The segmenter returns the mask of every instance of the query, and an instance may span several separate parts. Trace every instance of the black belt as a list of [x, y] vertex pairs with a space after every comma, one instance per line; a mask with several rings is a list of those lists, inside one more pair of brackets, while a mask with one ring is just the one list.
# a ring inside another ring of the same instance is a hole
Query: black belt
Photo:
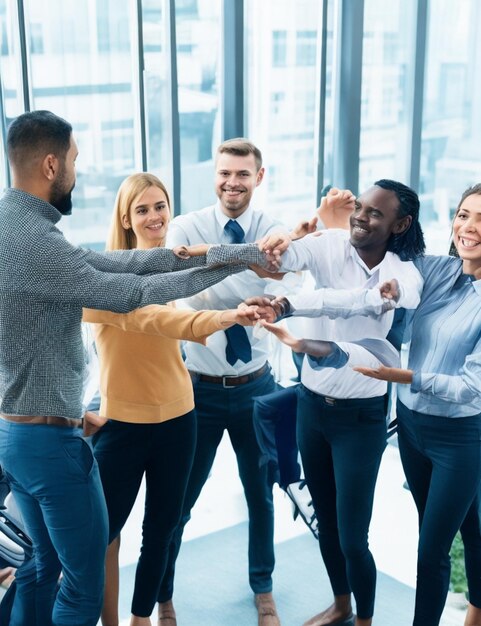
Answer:
[[188, 371], [194, 383], [198, 381], [216, 384], [221, 384], [225, 388], [233, 387], [245, 384], [254, 380], [260, 377], [269, 371], [269, 364], [266, 362], [262, 367], [255, 371], [241, 376], [212, 376], [191, 371]]
[[336, 398], [323, 395], [312, 391], [306, 387], [301, 383], [301, 388], [303, 392], [312, 397], [322, 401], [329, 406], [348, 407], [357, 404], [369, 404], [375, 401], [384, 400], [385, 396], [377, 396], [365, 398]]

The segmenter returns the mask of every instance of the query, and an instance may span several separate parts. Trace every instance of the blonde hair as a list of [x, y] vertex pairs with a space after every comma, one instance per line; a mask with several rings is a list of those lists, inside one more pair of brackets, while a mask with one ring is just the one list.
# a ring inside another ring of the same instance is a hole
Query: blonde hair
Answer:
[[122, 219], [125, 215], [130, 219], [130, 210], [135, 201], [150, 187], [157, 187], [164, 192], [167, 199], [167, 203], [170, 210], [170, 199], [166, 188], [159, 178], [152, 174], [148, 173], [136, 173], [128, 177], [121, 183], [116, 198], [106, 245], [106, 250], [126, 250], [135, 249], [137, 244], [135, 235], [132, 228], [125, 229], [122, 224]]

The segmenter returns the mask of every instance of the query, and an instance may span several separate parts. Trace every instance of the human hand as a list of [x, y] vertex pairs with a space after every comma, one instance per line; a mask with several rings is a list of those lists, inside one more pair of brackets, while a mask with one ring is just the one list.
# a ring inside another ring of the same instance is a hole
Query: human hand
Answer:
[[355, 197], [349, 189], [341, 190], [337, 188], [331, 188], [327, 194], [321, 199], [321, 203], [317, 210], [317, 213], [326, 228], [339, 228], [349, 230], [350, 227], [349, 218], [355, 207]]
[[302, 352], [302, 340], [297, 338], [292, 335], [282, 326], [273, 324], [269, 322], [262, 318], [259, 323], [261, 326], [273, 334], [280, 341], [286, 345], [290, 348], [295, 352]]
[[385, 282], [379, 286], [380, 294], [382, 298], [386, 298], [395, 302], [398, 302], [400, 297], [399, 286], [397, 279], [392, 279]]
[[381, 365], [377, 368], [359, 367], [352, 368], [356, 371], [366, 376], [380, 380], [383, 380], [389, 382], [404, 384], [411, 384], [413, 380], [413, 371], [406, 369], [388, 367]]
[[286, 273], [284, 272], [271, 272], [258, 265], [250, 265], [249, 268], [257, 274], [260, 278], [266, 278], [276, 280], [282, 280]]
[[255, 305], [258, 307], [258, 311], [260, 318], [272, 323], [276, 322], [290, 311], [291, 307], [290, 302], [283, 296], [274, 297], [273, 296], [262, 296], [256, 296], [248, 298], [238, 306], [242, 307], [250, 305]]
[[83, 436], [89, 436], [93, 435], [97, 432], [107, 423], [108, 419], [100, 416], [92, 411], [86, 411], [84, 415], [83, 424]]
[[274, 308], [271, 303], [273, 299], [266, 296], [255, 296], [248, 298], [243, 302], [238, 305], [238, 310], [244, 310], [250, 306], [256, 306], [258, 315], [260, 319], [265, 319], [272, 322], [275, 322], [277, 318], [279, 310], [278, 308]]
[[211, 244], [195, 244], [197, 245], [185, 246], [185, 245], [174, 247], [173, 250], [174, 254], [180, 258], [184, 259], [188, 259], [192, 257], [206, 255], [209, 249]]
[[316, 215], [310, 220], [306, 220], [299, 222], [293, 230], [289, 234], [292, 241], [300, 239], [309, 234], [316, 233], [317, 229], [318, 216]]
[[263, 251], [269, 256], [271, 256], [279, 260], [280, 256], [287, 250], [291, 242], [290, 235], [286, 233], [278, 232], [267, 235], [260, 239], [257, 243], [259, 250]]
[[260, 318], [257, 305], [251, 306], [247, 305], [243, 306], [239, 305], [237, 309], [223, 311], [221, 315], [221, 321], [224, 326], [229, 327], [235, 324], [239, 324], [243, 326], [254, 326]]

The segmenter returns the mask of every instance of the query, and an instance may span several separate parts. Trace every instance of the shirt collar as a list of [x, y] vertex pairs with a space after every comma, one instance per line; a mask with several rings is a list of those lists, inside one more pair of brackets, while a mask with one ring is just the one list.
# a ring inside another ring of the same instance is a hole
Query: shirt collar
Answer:
[[41, 215], [53, 223], [57, 223], [63, 215], [52, 205], [40, 198], [22, 190], [14, 188], [10, 188], [5, 191], [4, 197], [7, 203], [10, 197], [15, 204], [15, 210], [17, 210], [18, 204], [25, 208], [25, 210], [33, 211]]
[[474, 281], [474, 276], [472, 280], [472, 285], [476, 293], [480, 296], [481, 296], [481, 279], [475, 280]]
[[[235, 220], [242, 228], [246, 235], [251, 227], [253, 215], [253, 208], [250, 204], [246, 211]], [[226, 224], [231, 218], [224, 214], [220, 206], [220, 201], [217, 201], [215, 208], [215, 214], [217, 221], [223, 231]]]
[[382, 260], [379, 264], [372, 268], [368, 267], [359, 255], [355, 247], [347, 240], [349, 248], [349, 253], [354, 262], [358, 264], [366, 273], [369, 277], [376, 273], [379, 269], [382, 262]]

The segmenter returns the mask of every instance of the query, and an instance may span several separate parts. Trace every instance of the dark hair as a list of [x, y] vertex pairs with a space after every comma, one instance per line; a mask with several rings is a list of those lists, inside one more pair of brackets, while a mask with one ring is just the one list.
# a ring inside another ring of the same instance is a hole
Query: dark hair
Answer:
[[245, 138], [233, 138], [235, 139], [230, 139], [222, 143], [217, 150], [217, 156], [225, 153], [237, 156], [247, 156], [251, 154], [254, 155], [257, 171], [261, 170], [262, 164], [262, 155], [260, 150], [252, 142]]
[[425, 244], [423, 232], [419, 220], [419, 216], [420, 204], [418, 195], [413, 189], [397, 181], [386, 179], [382, 179], [374, 183], [378, 187], [394, 192], [399, 202], [398, 214], [399, 218], [411, 216], [412, 220], [410, 226], [402, 233], [395, 235], [391, 235], [386, 250], [395, 253], [404, 261], [412, 260], [417, 257], [423, 255], [425, 250]]
[[[463, 193], [455, 211], [454, 218], [456, 217], [463, 203], [466, 198], [472, 195], [481, 195], [481, 183], [478, 183], [466, 189]], [[453, 240], [451, 240], [449, 252], [449, 255], [458, 257], [459, 256]]]
[[51, 153], [63, 160], [69, 150], [72, 127], [68, 122], [49, 111], [40, 110], [24, 113], [13, 120], [8, 129], [7, 142], [8, 156], [10, 163], [14, 166], [26, 164], [34, 158], [46, 156]]

